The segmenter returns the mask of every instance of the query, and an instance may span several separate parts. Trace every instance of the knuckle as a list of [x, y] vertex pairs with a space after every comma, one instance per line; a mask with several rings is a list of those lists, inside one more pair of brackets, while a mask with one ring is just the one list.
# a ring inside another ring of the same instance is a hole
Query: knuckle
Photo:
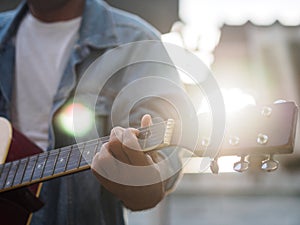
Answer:
[[115, 140], [113, 139], [121, 140], [122, 138], [122, 136], [124, 132], [124, 128], [120, 127], [114, 127], [111, 131], [110, 136], [110, 140]]

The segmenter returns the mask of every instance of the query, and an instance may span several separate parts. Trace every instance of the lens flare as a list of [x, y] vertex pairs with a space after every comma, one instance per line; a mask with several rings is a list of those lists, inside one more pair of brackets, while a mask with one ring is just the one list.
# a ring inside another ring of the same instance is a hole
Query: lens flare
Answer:
[[[61, 129], [69, 135], [78, 137], [79, 136], [83, 136], [87, 134], [91, 129], [92, 126], [94, 122], [94, 116], [92, 110], [80, 103], [73, 103], [68, 105], [63, 108], [58, 116], [58, 122]], [[74, 111], [76, 111], [76, 118], [74, 118]], [[76, 127], [76, 131], [75, 133], [74, 127]]]
[[223, 95], [224, 97], [225, 107], [227, 112], [230, 113], [238, 111], [247, 106], [256, 104], [254, 97], [247, 93], [237, 88], [233, 88], [233, 89], [226, 90], [222, 90]]
[[[226, 108], [226, 112], [231, 114], [235, 113], [244, 108], [251, 105], [256, 105], [256, 102], [254, 97], [238, 88], [234, 88], [232, 89], [222, 89], [222, 94], [224, 98], [225, 108]], [[206, 99], [203, 99], [198, 110], [198, 113], [205, 113], [209, 112], [209, 105]]]

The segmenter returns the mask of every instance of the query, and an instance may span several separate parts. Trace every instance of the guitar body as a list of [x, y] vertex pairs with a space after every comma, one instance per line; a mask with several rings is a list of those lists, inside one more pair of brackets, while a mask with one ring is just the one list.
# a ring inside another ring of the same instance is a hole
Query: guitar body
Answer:
[[[0, 218], [1, 224], [6, 225], [25, 225], [30, 223], [31, 213], [41, 208], [43, 204], [38, 198], [39, 191], [41, 184], [37, 184], [25, 187], [14, 190], [8, 191], [0, 194]], [[40, 153], [43, 151], [40, 149], [20, 133], [13, 129], [8, 121], [4, 118], [0, 118], [0, 162], [1, 164], [9, 162], [23, 158], [35, 154]]]

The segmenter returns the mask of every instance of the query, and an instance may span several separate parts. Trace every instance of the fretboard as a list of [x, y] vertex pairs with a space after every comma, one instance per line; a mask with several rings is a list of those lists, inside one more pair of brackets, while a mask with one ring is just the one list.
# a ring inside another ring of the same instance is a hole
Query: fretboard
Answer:
[[91, 163], [94, 156], [100, 149], [102, 144], [108, 140], [108, 138], [101, 138], [87, 142], [73, 145], [49, 151], [45, 152], [18, 160], [6, 163], [0, 167], [0, 187], [1, 191], [5, 191], [11, 189], [21, 186], [27, 186], [25, 185], [36, 183], [57, 177], [87, 169]]
[[[0, 192], [2, 192], [40, 182], [84, 170], [89, 169], [93, 158], [97, 152], [99, 152], [103, 144], [109, 141], [109, 137], [108, 136], [86, 142], [56, 149], [13, 161], [0, 165]], [[155, 148], [164, 142], [165, 134], [165, 130], [168, 126], [167, 122], [163, 122], [149, 127], [139, 129], [141, 138], [142, 137], [140, 145], [146, 150]]]

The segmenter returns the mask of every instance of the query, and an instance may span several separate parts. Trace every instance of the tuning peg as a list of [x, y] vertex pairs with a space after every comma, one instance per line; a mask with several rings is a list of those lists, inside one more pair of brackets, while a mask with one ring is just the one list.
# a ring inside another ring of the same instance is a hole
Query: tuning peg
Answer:
[[243, 172], [248, 170], [249, 166], [249, 161], [248, 163], [245, 159], [245, 156], [241, 156], [240, 161], [239, 161], [235, 163], [234, 164], [233, 169], [238, 172]]
[[272, 113], [272, 108], [268, 106], [264, 106], [261, 110], [261, 115], [265, 117], [270, 117]]
[[213, 174], [218, 174], [219, 172], [218, 158], [215, 158], [211, 161], [210, 168]]
[[279, 164], [279, 162], [278, 161], [274, 159], [274, 155], [272, 154], [270, 155], [269, 155], [268, 159], [267, 159], [263, 161], [262, 162], [261, 169], [267, 172], [271, 172], [276, 170], [278, 168]]

